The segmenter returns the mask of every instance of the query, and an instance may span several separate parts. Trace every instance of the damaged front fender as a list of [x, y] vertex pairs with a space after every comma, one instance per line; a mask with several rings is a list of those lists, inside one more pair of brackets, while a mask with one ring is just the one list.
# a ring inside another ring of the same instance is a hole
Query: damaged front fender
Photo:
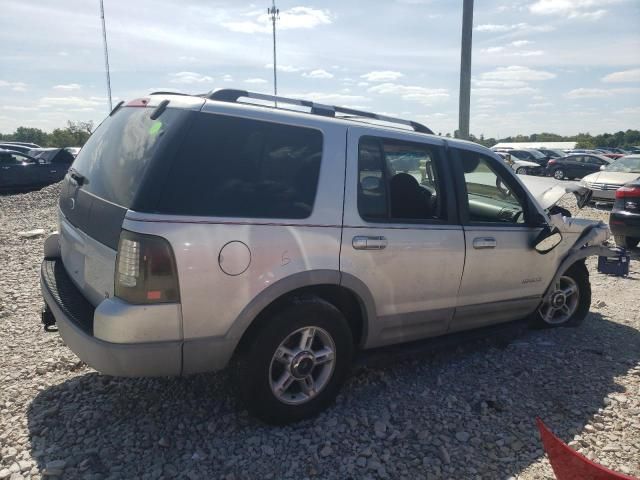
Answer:
[[591, 199], [592, 191], [585, 187], [575, 182], [558, 182], [557, 180], [547, 177], [523, 176], [519, 178], [525, 186], [544, 210], [551, 208], [563, 197], [572, 192], [576, 197], [577, 204], [580, 209], [587, 205]]

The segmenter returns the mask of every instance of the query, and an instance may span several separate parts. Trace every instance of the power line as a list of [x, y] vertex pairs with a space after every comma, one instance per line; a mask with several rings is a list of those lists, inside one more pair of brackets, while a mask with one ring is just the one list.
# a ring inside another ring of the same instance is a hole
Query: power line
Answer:
[[110, 80], [110, 72], [108, 55], [108, 51], [106, 31], [105, 21], [103, 0], [100, 0], [100, 11], [101, 15], [102, 27], [104, 50], [105, 65], [107, 88], [109, 107], [109, 111], [113, 110], [112, 102], [112, 98]]
[[[275, 4], [275, 0], [272, 0], [272, 7], [267, 10], [270, 16], [272, 21], [273, 37], [273, 64], [274, 92], [274, 96], [277, 96], [277, 76], [276, 53], [276, 22], [279, 18], [279, 9], [277, 9]], [[277, 108], [277, 100], [275, 100], [275, 105]]]

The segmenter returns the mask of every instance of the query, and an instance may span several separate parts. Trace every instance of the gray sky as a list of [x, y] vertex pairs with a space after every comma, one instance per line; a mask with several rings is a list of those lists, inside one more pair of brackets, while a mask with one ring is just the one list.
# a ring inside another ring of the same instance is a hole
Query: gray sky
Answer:
[[[585, 131], [594, 134], [640, 127], [640, 0], [527, 0], [511, 1], [475, 0], [471, 127], [474, 135], [497, 136], [548, 131], [567, 135]], [[459, 58], [462, 0], [325, 1], [321, 2], [281, 0], [278, 37], [279, 93], [419, 120], [438, 132], [452, 132], [457, 126]], [[272, 54], [271, 31], [266, 12], [269, 2], [257, 4], [217, 0], [105, 0], [114, 101], [139, 97], [155, 89], [200, 93], [219, 87], [232, 87], [272, 93]], [[21, 125], [51, 129], [65, 125], [67, 120], [101, 120], [107, 113], [107, 106], [98, 0], [2, 0], [0, 27], [0, 132], [8, 133]]]

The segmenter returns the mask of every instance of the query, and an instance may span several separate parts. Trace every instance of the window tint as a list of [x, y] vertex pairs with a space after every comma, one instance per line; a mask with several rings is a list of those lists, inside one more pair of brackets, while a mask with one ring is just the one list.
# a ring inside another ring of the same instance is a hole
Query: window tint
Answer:
[[189, 112], [183, 110], [167, 108], [157, 120], [151, 120], [150, 116], [154, 108], [126, 107], [121, 109], [111, 117], [107, 117], [91, 136], [74, 161], [72, 167], [88, 179], [83, 189], [97, 196], [124, 207], [129, 207], [140, 184], [147, 166], [155, 153], [160, 151], [163, 140], [168, 132], [181, 117]]
[[468, 151], [459, 151], [459, 159], [461, 163], [465, 181], [469, 215], [470, 222], [509, 223], [521, 223], [525, 222], [523, 203], [513, 191], [510, 186], [514, 180], [507, 178], [505, 174], [494, 167], [492, 160], [484, 155]]
[[187, 136], [179, 153], [173, 164], [159, 208], [162, 213], [176, 214], [233, 217], [299, 219], [309, 217], [312, 211], [316, 194], [322, 154], [322, 134], [317, 130], [233, 117], [199, 113]]
[[444, 219], [445, 213], [444, 198], [436, 165], [436, 159], [439, 151], [437, 147], [414, 143], [374, 137], [362, 137], [359, 144], [358, 163], [358, 208], [361, 216], [365, 219], [373, 221], [439, 220]]

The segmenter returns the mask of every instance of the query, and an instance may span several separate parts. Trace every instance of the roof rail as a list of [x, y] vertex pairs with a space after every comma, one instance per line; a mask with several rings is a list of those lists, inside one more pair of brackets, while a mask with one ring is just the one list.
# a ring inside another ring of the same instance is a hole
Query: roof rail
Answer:
[[337, 118], [336, 113], [347, 115], [351, 117], [366, 118], [390, 123], [401, 124], [410, 127], [417, 132], [429, 134], [433, 134], [433, 131], [424, 125], [417, 122], [344, 107], [327, 105], [306, 100], [296, 99], [259, 93], [236, 89], [216, 89], [203, 96], [208, 99], [225, 102], [238, 103], [238, 99], [242, 97], [273, 102], [306, 107], [310, 109], [311, 114]]

